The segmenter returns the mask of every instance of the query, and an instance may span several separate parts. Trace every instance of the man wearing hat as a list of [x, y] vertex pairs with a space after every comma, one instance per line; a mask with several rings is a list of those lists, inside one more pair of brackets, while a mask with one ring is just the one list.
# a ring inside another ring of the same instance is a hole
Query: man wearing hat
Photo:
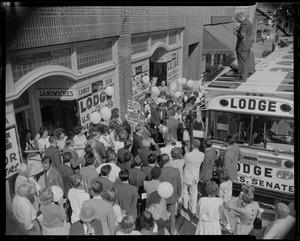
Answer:
[[85, 206], [87, 207], [82, 207], [81, 210], [79, 217], [80, 217], [80, 220], [76, 222], [71, 225], [69, 234], [72, 235], [103, 235], [103, 231], [101, 221], [97, 219], [95, 219], [97, 215], [97, 212], [93, 207], [89, 206]]
[[287, 236], [292, 239], [295, 238], [295, 232], [291, 232], [295, 226], [295, 218], [292, 216], [288, 214], [290, 214], [290, 210], [288, 206], [286, 204], [282, 203], [277, 203], [275, 211], [278, 217], [278, 218], [269, 225], [265, 231], [263, 239], [285, 239], [289, 238]]
[[[144, 139], [142, 142], [143, 148], [138, 150], [138, 154], [142, 161], [143, 165], [144, 166], [148, 166], [149, 164], [148, 160], [148, 156], [152, 153], [153, 153], [157, 156], [161, 155], [161, 151], [159, 147], [152, 138], [147, 138], [149, 139]], [[154, 146], [155, 150], [150, 150], [151, 144]]]
[[144, 181], [144, 188], [146, 192], [148, 197], [152, 192], [157, 191], [159, 183], [160, 183], [159, 178], [161, 174], [161, 169], [158, 167], [156, 166], [152, 168], [151, 172], [152, 180], [150, 181]]

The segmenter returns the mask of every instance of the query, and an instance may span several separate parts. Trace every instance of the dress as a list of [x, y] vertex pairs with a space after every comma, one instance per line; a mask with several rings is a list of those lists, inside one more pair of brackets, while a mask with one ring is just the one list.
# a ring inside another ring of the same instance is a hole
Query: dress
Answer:
[[[85, 145], [86, 147], [87, 139], [86, 137], [83, 133], [81, 136], [77, 135], [76, 134], [73, 138], [74, 143], [75, 143], [74, 147], [73, 147], [76, 151], [78, 155], [79, 158], [83, 157], [85, 152], [84, 151]], [[76, 147], [77, 148], [83, 148], [81, 149], [76, 150]]]
[[45, 150], [50, 146], [49, 137], [45, 138], [42, 138], [38, 139], [38, 146], [39, 150]]
[[198, 202], [196, 209], [196, 215], [199, 219], [195, 235], [221, 235], [221, 228], [219, 220], [220, 219], [219, 210], [220, 206], [223, 204], [223, 200], [221, 198], [217, 197], [202, 197]]
[[69, 199], [72, 210], [71, 222], [72, 224], [79, 220], [79, 215], [81, 208], [83, 202], [90, 199], [90, 197], [89, 193], [86, 193], [83, 189], [79, 189], [71, 188], [68, 193], [68, 199]]

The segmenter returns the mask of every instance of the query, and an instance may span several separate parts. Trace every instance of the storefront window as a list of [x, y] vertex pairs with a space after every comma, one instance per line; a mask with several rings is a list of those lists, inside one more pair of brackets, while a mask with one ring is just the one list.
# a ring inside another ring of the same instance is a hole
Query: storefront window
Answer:
[[222, 141], [227, 135], [231, 135], [236, 142], [245, 146], [254, 148], [267, 149], [277, 148], [279, 143], [281, 148], [277, 151], [289, 151], [292, 147], [283, 145], [294, 145], [294, 120], [290, 118], [286, 118], [245, 114], [231, 113], [216, 111], [208, 111], [208, 118], [209, 122], [208, 129], [208, 133], [212, 138], [213, 140]]
[[177, 31], [170, 31], [169, 34], [169, 45], [176, 44], [177, 40], [176, 36], [177, 38]]
[[148, 37], [147, 35], [141, 36], [133, 35], [131, 38], [131, 53], [132, 55], [145, 52], [148, 51]]
[[66, 67], [71, 69], [71, 50], [70, 48], [66, 48], [64, 49], [59, 49], [43, 52], [30, 54], [11, 57], [11, 59], [12, 73], [14, 82], [15, 82], [29, 72], [39, 67], [50, 65], [58, 65]]
[[160, 42], [166, 43], [166, 33], [164, 32], [160, 32], [162, 33], [156, 33], [151, 35], [151, 43], [152, 47], [156, 42], [162, 41]]
[[112, 41], [106, 41], [108, 42], [103, 41], [95, 44], [91, 44], [83, 46], [77, 47], [77, 63], [78, 69], [82, 69], [88, 67], [100, 64], [107, 62], [112, 61]]

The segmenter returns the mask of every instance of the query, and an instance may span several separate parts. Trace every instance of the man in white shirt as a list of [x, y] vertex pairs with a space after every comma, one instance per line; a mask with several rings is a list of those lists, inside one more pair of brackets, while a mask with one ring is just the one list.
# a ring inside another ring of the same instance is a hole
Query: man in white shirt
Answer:
[[[119, 173], [122, 170], [116, 165], [117, 159], [117, 154], [113, 151], [110, 149], [108, 149], [106, 153], [107, 159], [106, 158], [106, 163], [101, 164], [99, 167], [98, 166], [96, 170], [100, 175], [101, 169], [104, 165], [110, 165], [111, 167], [111, 171], [108, 176], [108, 179], [113, 182], [115, 182], [118, 177]], [[109, 151], [110, 150], [112, 151]]]
[[18, 187], [17, 191], [17, 195], [15, 196], [13, 200], [12, 205], [13, 212], [18, 222], [23, 224], [28, 233], [28, 235], [41, 235], [41, 232], [40, 227], [36, 218], [36, 211], [30, 202], [27, 197], [29, 194], [31, 190], [30, 186], [26, 184], [23, 184]]
[[184, 208], [187, 209], [189, 207], [194, 217], [195, 217], [197, 200], [198, 188], [197, 190], [199, 179], [199, 173], [200, 167], [204, 159], [204, 153], [203, 153], [199, 151], [200, 145], [201, 144], [199, 139], [194, 139], [192, 144], [193, 150], [190, 152], [185, 154], [184, 158], [185, 166], [183, 172], [183, 194]]
[[265, 231], [263, 239], [287, 239], [288, 235], [292, 240], [293, 236], [295, 239], [295, 233], [292, 233], [292, 229], [295, 228], [295, 218], [290, 215], [290, 210], [288, 206], [286, 204], [282, 203], [278, 203], [275, 210], [278, 217], [278, 218], [269, 225]]

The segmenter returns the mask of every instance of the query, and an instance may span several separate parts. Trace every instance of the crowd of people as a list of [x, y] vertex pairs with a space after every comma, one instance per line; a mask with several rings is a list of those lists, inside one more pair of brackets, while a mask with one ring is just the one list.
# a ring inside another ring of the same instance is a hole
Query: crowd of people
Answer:
[[[142, 111], [145, 117], [145, 125], [138, 124], [133, 128], [126, 119], [122, 122], [117, 108], [113, 109], [110, 121], [102, 121], [98, 124], [92, 124], [86, 133], [81, 125], [75, 126], [73, 132], [67, 133], [60, 127], [50, 134], [46, 127], [41, 127], [38, 133], [33, 139], [29, 130], [25, 130], [20, 140], [24, 160], [18, 167], [12, 204], [13, 216], [7, 219], [9, 223], [7, 230], [9, 234], [48, 235], [177, 235], [176, 216], [181, 215], [181, 210], [189, 212], [192, 217], [199, 219], [195, 235], [222, 235], [221, 230], [235, 234], [249, 234], [252, 229], [255, 218], [259, 216], [259, 206], [254, 200], [253, 190], [247, 186], [238, 198], [232, 197], [232, 182], [237, 178], [237, 162], [241, 152], [230, 135], [223, 141], [227, 151], [219, 153], [213, 148], [211, 139], [192, 138], [192, 124], [202, 118], [200, 108], [203, 103], [198, 92], [176, 98], [162, 89], [158, 96], [146, 95]], [[166, 197], [159, 191], [160, 184], [167, 182], [171, 184], [170, 195]], [[288, 225], [292, 225], [293, 221], [284, 205], [286, 216]], [[217, 176], [213, 174], [213, 165], [218, 165]]]

